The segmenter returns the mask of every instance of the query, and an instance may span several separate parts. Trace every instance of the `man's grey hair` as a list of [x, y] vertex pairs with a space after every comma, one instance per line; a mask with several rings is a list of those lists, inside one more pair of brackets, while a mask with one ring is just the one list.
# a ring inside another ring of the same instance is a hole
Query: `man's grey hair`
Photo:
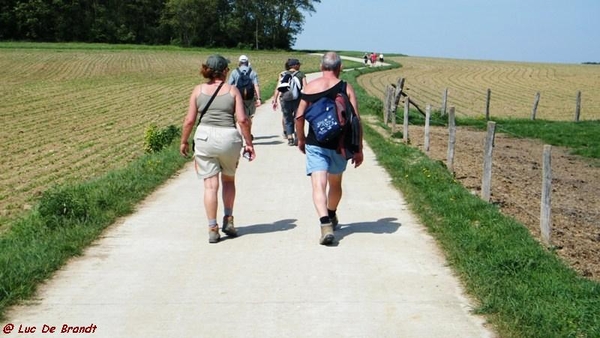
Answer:
[[321, 65], [324, 71], [325, 70], [333, 71], [335, 70], [339, 70], [341, 66], [342, 61], [338, 54], [334, 52], [328, 52], [323, 55], [321, 62]]

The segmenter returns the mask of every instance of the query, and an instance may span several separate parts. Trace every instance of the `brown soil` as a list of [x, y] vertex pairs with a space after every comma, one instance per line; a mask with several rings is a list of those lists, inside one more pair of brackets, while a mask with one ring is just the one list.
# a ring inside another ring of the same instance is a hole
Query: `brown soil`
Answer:
[[[600, 281], [600, 163], [569, 154], [568, 149], [557, 147], [552, 147], [551, 165], [552, 169], [551, 215], [552, 219], [551, 243], [558, 255], [583, 276]], [[491, 202], [497, 205], [504, 214], [512, 216], [526, 226], [534, 237], [540, 241], [540, 207], [542, 184], [543, 143], [537, 140], [519, 139], [496, 133], [493, 155]], [[475, 194], [480, 195], [483, 167], [483, 151], [485, 132], [459, 128], [456, 137], [454, 165], [456, 179]], [[448, 138], [447, 128], [431, 128], [429, 157], [446, 163]], [[409, 137], [411, 145], [423, 150], [424, 138], [423, 127], [410, 126]]]

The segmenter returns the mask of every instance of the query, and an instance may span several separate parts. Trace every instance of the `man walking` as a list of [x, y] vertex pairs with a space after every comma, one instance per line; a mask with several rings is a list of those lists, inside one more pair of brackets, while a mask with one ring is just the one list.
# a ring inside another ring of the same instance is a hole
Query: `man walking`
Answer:
[[237, 68], [231, 72], [228, 81], [229, 84], [236, 86], [242, 95], [246, 115], [251, 119], [253, 118], [257, 107], [261, 105], [261, 101], [259, 81], [257, 73], [250, 67], [249, 58], [245, 55], [241, 55], [239, 58], [239, 63]]
[[[279, 99], [281, 99], [281, 108], [283, 115], [283, 119], [284, 133], [287, 138], [289, 146], [294, 146], [297, 141], [294, 137], [295, 133], [294, 129], [295, 125], [294, 119], [300, 102], [300, 93], [307, 83], [306, 75], [300, 71], [301, 62], [297, 59], [292, 58], [287, 60], [285, 65], [286, 71], [280, 74], [280, 82], [287, 82], [289, 85], [288, 92], [281, 92], [276, 88], [272, 104], [274, 110], [276, 110]], [[294, 90], [297, 94], [293, 94]]]
[[[318, 142], [312, 129], [305, 135], [304, 128], [305, 124], [304, 113], [311, 103], [325, 96], [335, 97], [341, 91], [346, 83], [346, 92], [357, 116], [360, 116], [356, 96], [352, 86], [339, 79], [342, 66], [340, 57], [334, 52], [328, 52], [322, 57], [321, 64], [322, 76], [309, 82], [303, 90], [302, 99], [299, 105], [296, 117], [296, 128], [299, 149], [306, 155], [306, 172], [311, 178], [313, 192], [312, 197], [320, 222], [321, 235], [319, 243], [323, 245], [331, 245], [335, 239], [334, 232], [338, 227], [337, 207], [342, 197], [342, 177], [347, 165], [347, 159], [337, 151], [340, 144], [340, 139], [335, 139], [325, 143]], [[353, 156], [351, 160], [355, 168], [361, 165], [363, 161], [362, 144], [362, 132], [361, 132], [359, 150]]]

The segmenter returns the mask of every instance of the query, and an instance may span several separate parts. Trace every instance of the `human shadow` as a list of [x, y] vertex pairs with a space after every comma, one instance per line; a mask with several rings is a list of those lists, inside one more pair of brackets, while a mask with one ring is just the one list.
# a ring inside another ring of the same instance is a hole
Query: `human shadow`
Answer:
[[268, 141], [264, 142], [258, 141], [253, 141], [253, 145], [278, 145], [284, 143], [284, 141], [278, 140], [274, 140], [272, 141]]
[[259, 140], [270, 139], [280, 137], [277, 135], [263, 135], [261, 136], [255, 136], [253, 140]]
[[258, 224], [238, 227], [237, 230], [239, 236], [245, 235], [256, 234], [268, 233], [281, 231], [285, 231], [293, 229], [297, 226], [296, 223], [297, 219], [283, 219], [285, 220], [280, 220], [273, 223], [263, 224]]
[[361, 222], [346, 224], [340, 224], [341, 228], [335, 232], [336, 243], [340, 241], [347, 236], [356, 233], [390, 234], [396, 232], [402, 225], [401, 223], [397, 222], [397, 218], [388, 217], [390, 218], [383, 218], [376, 221], [368, 222]]
[[[279, 135], [263, 135], [261, 136], [255, 136], [253, 140], [253, 144], [258, 145], [276, 145], [284, 143], [279, 137]], [[272, 139], [276, 139], [277, 140], [272, 140]]]

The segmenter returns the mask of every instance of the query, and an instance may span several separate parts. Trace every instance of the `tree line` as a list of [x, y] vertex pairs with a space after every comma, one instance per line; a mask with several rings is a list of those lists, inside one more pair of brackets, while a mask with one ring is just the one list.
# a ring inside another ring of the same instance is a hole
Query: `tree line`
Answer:
[[304, 13], [315, 13], [314, 5], [322, 0], [104, 0], [0, 0], [0, 40], [6, 40], [48, 42], [90, 42], [164, 45], [170, 44], [188, 47], [228, 47], [267, 49], [291, 49], [304, 24]]

